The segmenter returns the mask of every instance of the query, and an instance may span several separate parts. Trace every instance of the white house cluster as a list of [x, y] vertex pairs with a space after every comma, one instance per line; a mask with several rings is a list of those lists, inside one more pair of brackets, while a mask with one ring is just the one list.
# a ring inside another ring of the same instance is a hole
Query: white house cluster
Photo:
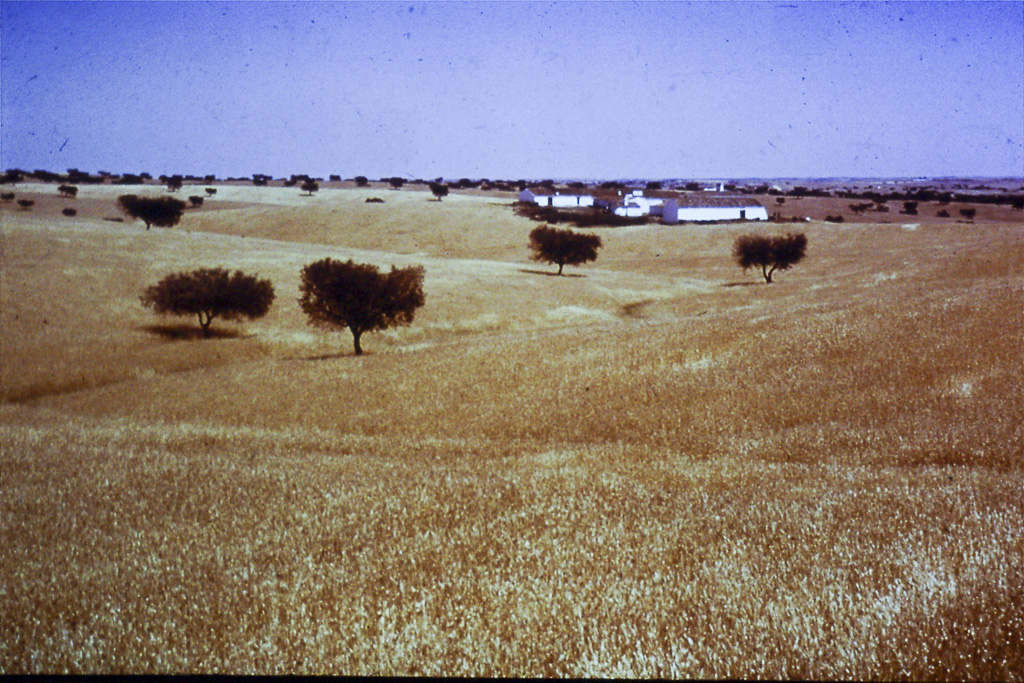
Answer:
[[662, 222], [672, 224], [684, 221], [700, 221], [769, 220], [768, 212], [758, 201], [747, 197], [694, 194], [655, 190], [622, 190], [600, 191], [596, 194], [569, 194], [544, 188], [526, 188], [519, 193], [519, 201], [543, 206], [560, 207], [599, 207], [621, 216], [635, 217], [647, 215], [661, 216]]

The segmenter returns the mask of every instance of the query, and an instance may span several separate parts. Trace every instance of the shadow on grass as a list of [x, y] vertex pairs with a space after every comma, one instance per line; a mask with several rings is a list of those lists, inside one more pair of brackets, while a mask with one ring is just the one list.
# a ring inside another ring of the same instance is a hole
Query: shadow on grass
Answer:
[[583, 278], [587, 275], [575, 273], [565, 274], [559, 275], [557, 271], [546, 271], [531, 269], [519, 269], [523, 273], [534, 274], [552, 277], [577, 278]]
[[[295, 356], [284, 358], [281, 360], [292, 362], [296, 361], [311, 362], [316, 361], [335, 360], [345, 358], [356, 358], [361, 356], [357, 356], [353, 351], [343, 351], [341, 352], [308, 356]], [[362, 356], [365, 356], [372, 355], [371, 352], [364, 350]]]
[[[169, 341], [196, 340], [204, 339], [202, 331], [198, 326], [181, 323], [177, 324], [152, 325], [142, 326], [140, 329], [163, 338]], [[220, 339], [249, 338], [255, 335], [243, 335], [238, 330], [230, 329], [211, 328], [209, 339]]]
[[721, 286], [726, 287], [735, 287], [756, 286], [762, 283], [755, 281], [742, 281], [740, 282], [735, 282], [725, 283]]

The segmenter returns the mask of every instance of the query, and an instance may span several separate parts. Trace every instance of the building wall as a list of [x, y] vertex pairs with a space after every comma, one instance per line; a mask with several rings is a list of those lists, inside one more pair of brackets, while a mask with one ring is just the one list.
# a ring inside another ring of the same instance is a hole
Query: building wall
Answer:
[[762, 206], [730, 207], [679, 207], [673, 202], [668, 202], [663, 210], [663, 223], [676, 223], [682, 221], [711, 221], [768, 220], [767, 210]]

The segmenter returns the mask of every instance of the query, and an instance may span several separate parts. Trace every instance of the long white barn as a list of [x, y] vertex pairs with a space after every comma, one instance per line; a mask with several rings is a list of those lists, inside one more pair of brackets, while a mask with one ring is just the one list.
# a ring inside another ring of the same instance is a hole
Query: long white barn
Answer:
[[684, 221], [716, 221], [749, 220], [767, 221], [769, 217], [766, 208], [756, 200], [745, 197], [699, 196], [687, 196], [665, 201], [661, 211], [662, 222], [672, 224]]

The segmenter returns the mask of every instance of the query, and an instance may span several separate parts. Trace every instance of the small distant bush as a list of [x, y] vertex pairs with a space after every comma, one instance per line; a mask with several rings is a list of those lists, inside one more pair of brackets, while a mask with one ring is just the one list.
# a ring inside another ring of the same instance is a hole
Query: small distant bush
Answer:
[[843, 223], [845, 219], [842, 215], [837, 215], [833, 216], [829, 215], [824, 219], [828, 222], [837, 223]]
[[0, 193], [0, 200], [7, 202], [13, 201], [17, 193], [11, 192]]
[[971, 207], [973, 208], [966, 208], [960, 209], [959, 214], [971, 221], [976, 215], [978, 209]]
[[189, 197], [189, 201], [193, 207], [198, 207], [203, 205], [204, 201], [204, 197], [195, 195]]
[[939, 217], [947, 218], [950, 217], [948, 210], [943, 209], [939, 211], [935, 214]]
[[443, 197], [449, 195], [449, 187], [443, 183], [432, 182], [428, 185], [431, 191], [437, 201], [441, 201]]
[[356, 176], [354, 180], [358, 187], [366, 187], [369, 182], [367, 176]]
[[140, 298], [142, 304], [160, 314], [185, 315], [196, 315], [204, 337], [209, 339], [211, 322], [217, 316], [231, 321], [243, 318], [256, 319], [267, 313], [275, 297], [272, 282], [238, 271], [233, 273], [221, 268], [174, 273], [165, 277], [156, 284], [147, 288]]
[[919, 203], [916, 201], [905, 201], [903, 204], [903, 210], [900, 212], [906, 215], [918, 215], [918, 207]]
[[35, 201], [26, 199], [21, 199], [16, 201], [20, 208], [21, 206], [21, 210], [29, 210], [35, 203]]
[[772, 283], [773, 273], [777, 270], [787, 270], [802, 260], [806, 255], [807, 239], [805, 233], [789, 233], [773, 237], [751, 234], [742, 235], [734, 242], [733, 256], [738, 265], [745, 271], [751, 267], [759, 266], [767, 284]]
[[779, 205], [785, 204], [785, 197], [776, 197], [776, 203]]
[[77, 215], [76, 209], [69, 207], [62, 209], [63, 216], [72, 217]]
[[545, 225], [534, 228], [529, 235], [529, 247], [532, 252], [531, 259], [558, 265], [558, 275], [562, 276], [564, 265], [577, 265], [596, 260], [598, 250], [603, 245], [600, 236], [586, 233], [578, 233], [570, 229], [560, 229]]
[[331, 174], [328, 179], [332, 182], [340, 182], [341, 180], [341, 176], [337, 174]]
[[370, 197], [365, 200], [365, 203], [385, 203], [385, 200], [382, 199], [377, 197]]
[[387, 181], [393, 189], [398, 189], [405, 185], [405, 179], [398, 177], [390, 177]]
[[73, 185], [63, 184], [58, 186], [58, 190], [62, 195], [66, 197], [73, 198], [77, 196], [78, 191], [78, 187]]
[[215, 195], [217, 192], [217, 188], [207, 187], [205, 190], [206, 194], [211, 197]]

